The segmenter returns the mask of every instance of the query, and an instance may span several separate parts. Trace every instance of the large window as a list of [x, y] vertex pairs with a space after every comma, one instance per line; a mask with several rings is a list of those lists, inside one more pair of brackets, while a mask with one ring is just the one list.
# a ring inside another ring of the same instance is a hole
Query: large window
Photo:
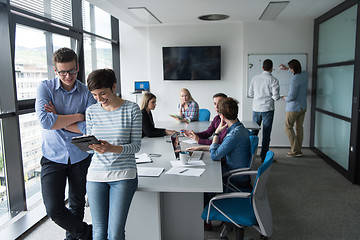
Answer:
[[24, 176], [26, 195], [27, 205], [30, 206], [37, 200], [41, 199], [40, 194], [40, 173], [41, 171], [40, 160], [42, 156], [41, 148], [42, 142], [42, 130], [39, 122], [37, 118], [35, 113], [27, 113], [19, 116], [20, 131], [21, 137], [21, 142], [23, 165]]
[[33, 28], [20, 25], [16, 25], [16, 29], [15, 33], [16, 38], [15, 45], [15, 71], [16, 75], [17, 97], [18, 100], [33, 99], [36, 97], [36, 91], [39, 84], [42, 80], [54, 78], [55, 76], [51, 62], [51, 56], [48, 56], [46, 49], [49, 47], [54, 51], [62, 47], [66, 47], [71, 48], [75, 45], [70, 43], [76, 41], [68, 37], [55, 34], [46, 31], [38, 30]]
[[30, 13], [35, 14], [39, 16], [48, 18], [52, 20], [60, 22], [72, 26], [72, 10], [71, 6], [72, 0], [30, 0], [32, 1], [26, 0], [10, 0], [10, 4], [14, 7], [24, 10]]
[[111, 35], [111, 28], [105, 26], [111, 26], [111, 15], [102, 10], [86, 1], [83, 1], [83, 18], [84, 30], [88, 33], [84, 35], [84, 44], [85, 76], [85, 80], [92, 70], [102, 68], [113, 68], [112, 50]]
[[111, 37], [111, 28], [104, 26], [110, 26], [111, 24], [111, 15], [99, 8], [93, 5], [86, 1], [83, 1], [83, 18], [84, 30], [91, 33], [110, 39]]
[[36, 91], [37, 87], [40, 82], [48, 77], [47, 65], [46, 48], [46, 41], [44, 32], [36, 29], [17, 25], [16, 30], [15, 53], [15, 71], [16, 75], [17, 97], [18, 100], [31, 99], [36, 97]]
[[[0, 217], [8, 212], [8, 204], [7, 191], [5, 174], [4, 163], [4, 158], [2, 144], [2, 136], [0, 139]], [[1, 120], [0, 123], [0, 136], [2, 135], [2, 131]]]
[[91, 36], [85, 36], [84, 39], [84, 46], [85, 74], [86, 78], [93, 70], [101, 68], [113, 68], [112, 63], [112, 47], [110, 42]]

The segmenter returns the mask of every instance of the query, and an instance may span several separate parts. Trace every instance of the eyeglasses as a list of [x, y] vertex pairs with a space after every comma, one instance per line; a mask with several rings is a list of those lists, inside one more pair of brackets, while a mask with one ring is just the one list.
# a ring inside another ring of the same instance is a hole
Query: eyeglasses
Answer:
[[66, 76], [67, 74], [72, 75], [78, 74], [77, 73], [77, 68], [74, 68], [76, 69], [72, 69], [67, 71], [59, 71], [56, 69], [57, 72], [59, 76]]

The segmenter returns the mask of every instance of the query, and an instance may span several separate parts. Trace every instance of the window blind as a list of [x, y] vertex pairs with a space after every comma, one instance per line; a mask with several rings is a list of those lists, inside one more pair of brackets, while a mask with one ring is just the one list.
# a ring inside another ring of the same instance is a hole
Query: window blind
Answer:
[[60, 22], [67, 25], [72, 26], [72, 13], [71, 0], [31, 0], [33, 1], [25, 0], [10, 0], [10, 5], [17, 8], [27, 11], [40, 16], [48, 18], [55, 21]]

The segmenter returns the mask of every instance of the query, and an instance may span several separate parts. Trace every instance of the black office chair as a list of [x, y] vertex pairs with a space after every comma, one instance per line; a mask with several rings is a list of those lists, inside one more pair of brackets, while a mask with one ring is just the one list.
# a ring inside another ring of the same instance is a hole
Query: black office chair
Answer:
[[212, 220], [222, 221], [231, 223], [235, 225], [236, 235], [236, 240], [244, 239], [244, 228], [249, 227], [253, 227], [260, 232], [262, 239], [266, 239], [272, 235], [273, 230], [272, 215], [267, 196], [266, 184], [270, 174], [274, 154], [272, 151], [268, 151], [263, 164], [259, 167], [257, 171], [247, 171], [236, 173], [239, 175], [256, 175], [256, 178], [253, 189], [251, 193], [245, 192], [239, 192], [220, 194], [212, 198], [204, 210], [201, 217], [208, 222]]

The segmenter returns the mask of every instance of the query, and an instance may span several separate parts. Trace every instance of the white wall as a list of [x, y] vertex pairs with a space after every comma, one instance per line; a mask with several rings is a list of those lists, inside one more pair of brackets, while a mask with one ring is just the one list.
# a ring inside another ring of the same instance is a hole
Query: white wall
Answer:
[[[153, 112], [155, 121], [171, 119], [168, 115], [176, 112], [176, 106], [179, 100], [179, 90], [184, 87], [188, 88], [195, 99], [199, 104], [201, 108], [207, 108], [211, 110], [211, 119], [215, 116], [212, 100], [212, 95], [218, 92], [223, 92], [240, 101], [240, 107], [239, 120], [252, 120], [251, 99], [247, 99], [247, 54], [252, 53], [309, 53], [308, 69], [312, 67], [312, 50], [313, 22], [301, 22], [287, 23], [269, 22], [251, 23], [216, 23], [209, 25], [193, 25], [140, 28], [133, 28], [124, 24], [120, 24], [121, 62], [121, 78], [122, 96], [126, 99], [140, 102], [141, 95], [137, 97], [131, 94], [135, 80], [150, 80], [150, 89], [157, 97], [157, 109]], [[222, 79], [218, 81], [164, 81], [162, 73], [162, 46], [195, 46], [197, 45], [222, 45]], [[276, 105], [275, 118], [273, 128], [271, 146], [290, 146], [284, 131], [285, 104], [279, 101]], [[309, 146], [310, 115], [308, 110], [304, 126], [309, 131], [305, 131], [304, 146]]]

